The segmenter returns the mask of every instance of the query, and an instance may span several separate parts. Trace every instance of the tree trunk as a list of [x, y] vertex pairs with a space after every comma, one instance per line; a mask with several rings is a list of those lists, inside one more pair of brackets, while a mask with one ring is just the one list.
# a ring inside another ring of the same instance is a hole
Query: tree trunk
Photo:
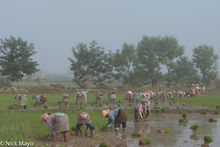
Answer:
[[17, 81], [17, 88], [20, 89], [20, 78], [18, 78]]

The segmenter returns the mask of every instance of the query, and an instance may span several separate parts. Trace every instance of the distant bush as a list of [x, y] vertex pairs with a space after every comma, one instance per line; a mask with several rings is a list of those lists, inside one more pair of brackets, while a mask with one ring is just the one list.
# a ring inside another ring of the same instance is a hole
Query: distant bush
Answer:
[[11, 81], [8, 80], [4, 78], [0, 77], [0, 88], [7, 87], [11, 87]]

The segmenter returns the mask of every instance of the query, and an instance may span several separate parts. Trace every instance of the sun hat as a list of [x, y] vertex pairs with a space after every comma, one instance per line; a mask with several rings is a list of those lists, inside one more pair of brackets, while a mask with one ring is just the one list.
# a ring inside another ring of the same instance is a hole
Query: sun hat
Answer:
[[106, 117], [110, 110], [108, 109], [104, 110], [102, 110], [102, 116], [103, 118]]

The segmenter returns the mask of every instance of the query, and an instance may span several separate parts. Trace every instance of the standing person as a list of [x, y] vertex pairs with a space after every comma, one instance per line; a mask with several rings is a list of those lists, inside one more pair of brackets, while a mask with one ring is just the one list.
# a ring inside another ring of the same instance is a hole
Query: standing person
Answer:
[[62, 97], [62, 104], [65, 105], [66, 108], [68, 108], [69, 100], [69, 95], [67, 94], [63, 94]]
[[202, 89], [202, 93], [205, 93], [206, 89], [205, 85], [203, 83]]
[[136, 92], [133, 93], [132, 104], [135, 99], [136, 103], [138, 103], [138, 93]]
[[128, 103], [132, 103], [133, 94], [132, 91], [128, 91], [125, 97], [125, 98], [127, 102]]
[[102, 116], [103, 118], [106, 117], [108, 118], [108, 122], [107, 126], [108, 128], [113, 124], [115, 125], [115, 129], [118, 131], [120, 127], [121, 123], [124, 130], [126, 127], [126, 125], [127, 117], [124, 109], [118, 108], [113, 110], [110, 111], [109, 109], [105, 110], [102, 110]]
[[85, 124], [86, 124], [86, 131], [85, 135], [87, 136], [88, 129], [90, 128], [90, 133], [92, 138], [93, 137], [95, 133], [95, 129], [94, 125], [91, 121], [88, 113], [86, 112], [82, 112], [78, 114], [76, 128], [76, 134], [77, 136], [82, 133], [81, 127]]
[[196, 89], [194, 85], [195, 84], [192, 84], [190, 88], [190, 94], [191, 98], [194, 97], [195, 97], [196, 91], [195, 93]]
[[98, 92], [96, 96], [96, 103], [100, 105], [102, 105], [103, 95], [103, 93], [102, 92]]
[[116, 102], [116, 95], [114, 91], [112, 91], [109, 95], [108, 103], [112, 102], [114, 105]]
[[198, 83], [196, 86], [196, 94], [200, 94], [200, 88]]
[[26, 95], [22, 94], [17, 94], [15, 97], [15, 98], [18, 102], [19, 109], [20, 108], [22, 108], [22, 106], [25, 110], [27, 107], [26, 106], [27, 102], [27, 98]]
[[68, 141], [69, 122], [69, 118], [68, 115], [67, 115], [63, 113], [59, 113], [59, 112], [52, 114], [48, 112], [49, 113], [46, 113], [42, 114], [41, 118], [41, 122], [42, 124], [47, 123], [50, 129], [51, 137], [52, 135], [52, 140], [55, 141], [56, 139], [56, 134], [58, 133], [62, 133], [64, 136], [64, 141]]

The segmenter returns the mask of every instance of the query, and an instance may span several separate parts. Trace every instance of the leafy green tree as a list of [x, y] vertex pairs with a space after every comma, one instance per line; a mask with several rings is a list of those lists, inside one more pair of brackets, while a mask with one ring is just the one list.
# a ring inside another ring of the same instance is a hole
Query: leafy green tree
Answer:
[[162, 75], [160, 71], [161, 70], [160, 66], [158, 53], [160, 37], [153, 37], [143, 36], [142, 40], [138, 43], [137, 50], [137, 59], [135, 67], [135, 71], [136, 69], [138, 76], [139, 74], [140, 81], [144, 84], [151, 84], [151, 86], [156, 86], [159, 81], [160, 80]]
[[68, 58], [71, 63], [71, 68], [69, 68], [73, 71], [74, 77], [73, 81], [76, 82], [76, 83], [79, 87], [84, 88], [89, 86], [89, 83], [93, 84], [96, 86], [100, 86], [98, 87], [104, 86], [111, 81], [112, 67], [111, 53], [105, 53], [104, 48], [103, 48], [99, 46], [98, 45], [96, 41], [93, 41], [87, 45], [83, 43], [79, 43], [76, 47], [72, 48], [72, 50], [74, 58]]
[[214, 51], [213, 47], [205, 45], [201, 45], [199, 46], [194, 48], [193, 51], [193, 61], [196, 66], [199, 70], [202, 76], [202, 83], [208, 85], [210, 84], [211, 80], [214, 80], [216, 78], [217, 74], [217, 61], [218, 57], [215, 53], [214, 55]]
[[74, 78], [73, 80], [79, 87], [84, 88], [88, 85], [89, 80], [91, 77], [92, 72], [89, 68], [89, 63], [88, 65], [89, 59], [88, 61], [89, 55], [89, 51], [87, 45], [83, 43], [79, 43], [76, 47], [72, 48], [73, 55], [74, 57], [73, 59], [69, 58], [69, 59], [71, 63], [71, 68], [70, 68], [74, 73]]
[[0, 39], [0, 69], [1, 75], [5, 76], [12, 81], [17, 81], [18, 87], [20, 87], [20, 84], [19, 84], [22, 79], [24, 75], [29, 75], [34, 73], [38, 71], [38, 69], [36, 68], [38, 65], [38, 63], [31, 58], [36, 52], [34, 50], [34, 44], [32, 43], [27, 43], [29, 42], [23, 40], [20, 38], [16, 38], [12, 36], [10, 38]]
[[199, 77], [198, 73], [194, 66], [192, 61], [188, 60], [188, 58], [186, 57], [180, 57], [175, 64], [174, 68], [173, 72], [174, 70], [175, 80], [175, 84], [180, 84], [184, 86], [184, 88], [187, 84], [188, 85], [192, 83], [199, 83], [200, 78]]
[[134, 70], [134, 63], [136, 56], [135, 51], [135, 47], [133, 45], [129, 45], [126, 43], [124, 43], [121, 51], [117, 49], [113, 57], [113, 65], [116, 72], [116, 79], [119, 79], [123, 81], [123, 84], [127, 84], [130, 85], [131, 78], [133, 74]]
[[172, 71], [174, 64], [174, 60], [183, 55], [184, 53], [184, 47], [179, 45], [177, 39], [173, 37], [169, 36], [164, 36], [166, 37], [161, 38], [160, 43], [160, 47], [158, 51], [159, 51], [158, 53], [160, 57], [160, 62], [166, 66], [167, 70], [167, 74], [165, 75], [165, 79], [166, 79], [165, 83], [168, 87], [171, 86], [174, 81], [173, 74], [172, 75], [173, 71]]

